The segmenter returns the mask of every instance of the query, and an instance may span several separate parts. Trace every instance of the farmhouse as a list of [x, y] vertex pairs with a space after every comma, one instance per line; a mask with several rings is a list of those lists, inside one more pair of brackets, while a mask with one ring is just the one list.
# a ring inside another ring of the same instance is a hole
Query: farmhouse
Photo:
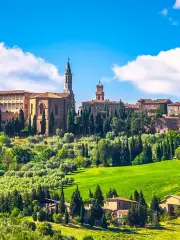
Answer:
[[170, 195], [166, 196], [164, 200], [160, 202], [160, 207], [165, 210], [168, 214], [173, 215], [174, 211], [175, 206], [176, 207], [180, 207], [180, 196], [176, 195]]

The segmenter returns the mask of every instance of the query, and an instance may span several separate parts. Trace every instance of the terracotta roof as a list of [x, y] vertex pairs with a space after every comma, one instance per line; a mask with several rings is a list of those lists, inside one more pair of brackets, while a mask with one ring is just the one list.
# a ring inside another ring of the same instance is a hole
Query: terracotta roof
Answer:
[[132, 202], [137, 203], [139, 202], [131, 200], [124, 198], [119, 197], [115, 197], [113, 198], [108, 198], [104, 200], [107, 201], [121, 201]]
[[3, 94], [17, 94], [30, 93], [30, 92], [23, 90], [7, 90], [3, 91], [0, 91], [0, 95]]
[[106, 103], [115, 104], [119, 105], [120, 102], [116, 101], [106, 100], [92, 100], [90, 101], [86, 101], [81, 103], [83, 104], [87, 104], [85, 103], [92, 104], [97, 104], [95, 103], [105, 104]]
[[163, 103], [161, 104], [166, 103], [171, 103], [171, 100], [169, 99], [154, 99], [156, 100], [150, 99], [139, 99], [138, 102], [142, 102], [146, 104], [152, 104], [150, 103], [155, 104], [160, 104]]
[[180, 106], [180, 102], [176, 102], [168, 104], [168, 106]]
[[176, 198], [176, 199], [180, 200], [180, 196], [176, 195], [169, 195], [164, 198], [166, 199], [170, 197]]
[[62, 98], [65, 98], [69, 96], [71, 94], [67, 93], [62, 93], [64, 92], [60, 93], [53, 93], [56, 95]]
[[33, 97], [30, 98], [55, 98], [56, 99], [61, 98], [61, 97], [55, 94], [50, 92], [45, 92], [47, 93], [42, 93], [37, 95]]
[[140, 104], [136, 103], [137, 104], [125, 104], [125, 107], [128, 108], [139, 109], [140, 108]]

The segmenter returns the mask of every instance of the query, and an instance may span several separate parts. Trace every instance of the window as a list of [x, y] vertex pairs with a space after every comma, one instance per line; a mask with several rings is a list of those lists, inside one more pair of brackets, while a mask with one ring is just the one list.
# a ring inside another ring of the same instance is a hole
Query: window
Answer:
[[58, 115], [58, 106], [59, 105], [55, 104], [55, 115]]
[[40, 112], [41, 115], [43, 112], [44, 106], [42, 102], [39, 106]]
[[31, 114], [33, 114], [33, 104], [31, 104]]
[[100, 100], [100, 96], [98, 96], [98, 100]]

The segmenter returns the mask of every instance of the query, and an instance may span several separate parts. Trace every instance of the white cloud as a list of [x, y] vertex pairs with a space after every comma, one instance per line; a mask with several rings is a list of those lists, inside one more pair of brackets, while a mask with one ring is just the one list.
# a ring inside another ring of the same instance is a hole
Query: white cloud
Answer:
[[168, 11], [165, 7], [161, 12], [160, 10], [160, 14], [164, 16], [167, 16], [168, 15]]
[[174, 21], [170, 16], [168, 19], [171, 23], [173, 26], [176, 26], [180, 23], [178, 21]]
[[176, 0], [174, 5], [173, 6], [174, 9], [180, 9], [180, 0]]
[[63, 76], [59, 76], [58, 69], [54, 65], [47, 62], [43, 59], [35, 56], [28, 52], [23, 52], [23, 50], [17, 47], [9, 48], [4, 45], [4, 43], [0, 43], [0, 89], [20, 89], [37, 92], [50, 91], [61, 90], [58, 88], [62, 87], [63, 80]]
[[121, 81], [126, 81], [130, 82], [134, 85], [139, 89], [145, 92], [155, 94], [165, 94], [177, 96], [180, 96], [180, 64], [179, 66], [180, 58], [180, 48], [175, 48], [177, 49], [173, 49], [166, 51], [161, 51], [157, 56], [145, 55], [139, 56], [133, 61], [128, 62], [125, 66], [120, 66], [114, 65], [113, 69], [115, 76]]

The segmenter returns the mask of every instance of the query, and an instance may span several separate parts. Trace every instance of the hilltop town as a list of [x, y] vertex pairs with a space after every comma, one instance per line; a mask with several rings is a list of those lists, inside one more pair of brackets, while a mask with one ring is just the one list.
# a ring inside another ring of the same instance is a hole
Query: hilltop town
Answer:
[[[64, 88], [63, 92], [50, 92], [40, 93], [30, 92], [26, 90], [10, 90], [0, 91], [0, 107], [2, 118], [4, 125], [7, 120], [15, 119], [18, 116], [20, 109], [23, 110], [26, 124], [28, 124], [28, 118], [31, 118], [32, 123], [34, 116], [36, 116], [37, 132], [41, 133], [41, 124], [43, 115], [43, 111], [45, 111], [46, 125], [46, 135], [55, 134], [56, 129], [62, 129], [62, 131], [67, 131], [67, 116], [69, 111], [76, 108], [75, 96], [73, 90], [73, 76], [71, 70], [69, 59], [68, 59], [64, 75]], [[145, 112], [154, 119], [153, 125], [157, 133], [166, 133], [170, 130], [179, 130], [180, 126], [180, 102], [173, 102], [169, 99], [139, 99], [136, 103], [132, 104], [125, 103], [124, 105], [126, 110], [131, 109], [135, 112]], [[115, 116], [119, 109], [121, 101], [116, 101], [105, 99], [104, 87], [100, 80], [99, 81], [96, 87], [96, 99], [83, 101], [81, 106], [78, 109], [78, 114], [80, 114], [81, 110], [88, 109], [92, 112], [94, 117], [99, 113], [104, 111], [107, 108], [111, 115]], [[53, 129], [49, 133], [49, 126], [53, 112], [54, 124]]]

